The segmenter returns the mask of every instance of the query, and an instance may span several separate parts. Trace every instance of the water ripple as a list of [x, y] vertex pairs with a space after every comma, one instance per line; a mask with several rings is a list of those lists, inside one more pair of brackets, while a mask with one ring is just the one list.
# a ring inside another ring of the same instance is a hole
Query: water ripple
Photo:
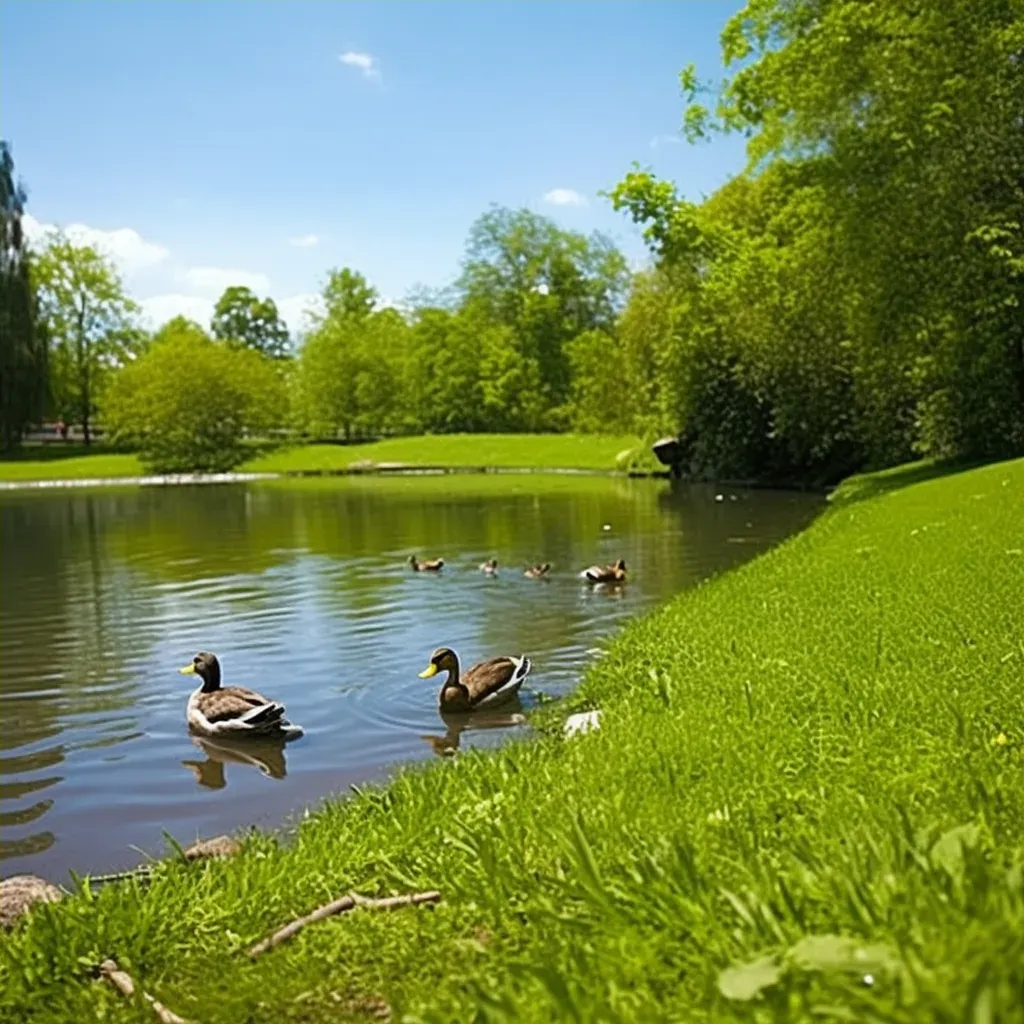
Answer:
[[[30, 870], [61, 881], [69, 866], [83, 872], [112, 869], [138, 861], [133, 845], [160, 852], [165, 827], [184, 839], [255, 823], [272, 826], [305, 805], [362, 780], [383, 778], [396, 762], [450, 755], [455, 748], [496, 743], [517, 729], [535, 698], [525, 689], [520, 707], [460, 721], [438, 714], [438, 680], [417, 677], [435, 646], [453, 646], [466, 664], [498, 653], [529, 653], [534, 667], [527, 688], [555, 696], [568, 692], [625, 618], [752, 555], [807, 521], [819, 503], [764, 491], [716, 504], [713, 492], [652, 482], [582, 479], [553, 489], [541, 478], [525, 478], [506, 490], [480, 491], [472, 480], [437, 483], [337, 481], [318, 489], [261, 485], [0, 495], [0, 529], [4, 550], [0, 596], [0, 700], [5, 728], [0, 735], [0, 851], [5, 873]], [[221, 656], [225, 683], [249, 685], [283, 702], [306, 736], [285, 748], [256, 750], [193, 741], [185, 729], [184, 707], [192, 685], [176, 669], [203, 648]], [[625, 588], [593, 588], [576, 578], [580, 567], [622, 556], [631, 569]], [[447, 559], [441, 574], [413, 573], [406, 562], [410, 553]], [[550, 580], [524, 580], [523, 566], [544, 560], [555, 563]], [[493, 556], [500, 564], [495, 578], [479, 573], [479, 564]]]

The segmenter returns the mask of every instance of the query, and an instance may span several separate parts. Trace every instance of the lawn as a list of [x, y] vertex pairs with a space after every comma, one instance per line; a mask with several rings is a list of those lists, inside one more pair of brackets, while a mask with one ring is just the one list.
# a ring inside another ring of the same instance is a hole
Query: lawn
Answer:
[[[636, 438], [581, 435], [516, 435], [482, 434], [405, 437], [358, 445], [314, 444], [283, 449], [254, 457], [238, 467], [242, 472], [285, 473], [339, 471], [359, 463], [367, 467], [369, 463], [462, 468], [476, 467], [546, 469], [615, 470], [617, 455], [640, 444]], [[0, 481], [112, 478], [143, 475], [145, 471], [136, 456], [130, 454], [88, 453], [78, 445], [69, 448], [25, 449], [15, 457], [0, 461]]]
[[17, 453], [16, 457], [6, 457], [0, 461], [0, 481], [36, 481], [116, 478], [145, 475], [136, 454], [102, 452], [85, 454], [83, 446], [74, 446], [71, 450], [27, 448]]
[[[253, 834], [237, 859], [208, 865], [167, 862], [149, 885], [117, 884], [37, 911], [28, 925], [1, 944], [0, 1017], [6, 1021], [151, 1020], [90, 974], [90, 966], [112, 955], [158, 998], [185, 1017], [204, 1022], [373, 1020], [388, 1005], [394, 1022], [507, 1021], [1024, 1021], [1024, 611], [1024, 464], [1023, 459], [901, 486], [891, 477], [877, 496], [839, 500], [803, 534], [747, 565], [679, 598], [623, 630], [568, 702], [541, 710], [538, 738], [405, 771], [391, 784], [328, 803], [284, 837]], [[444, 898], [435, 908], [356, 912], [318, 924], [252, 963], [243, 950], [279, 925], [350, 889], [369, 895], [437, 888]], [[602, 708], [599, 732], [563, 739], [558, 722], [570, 709]]]
[[639, 446], [637, 438], [582, 435], [455, 434], [396, 438], [368, 444], [347, 446], [317, 444], [283, 450], [246, 463], [244, 469], [262, 472], [317, 471], [342, 469], [359, 463], [400, 464], [414, 466], [519, 468], [615, 470], [617, 456], [624, 450]]

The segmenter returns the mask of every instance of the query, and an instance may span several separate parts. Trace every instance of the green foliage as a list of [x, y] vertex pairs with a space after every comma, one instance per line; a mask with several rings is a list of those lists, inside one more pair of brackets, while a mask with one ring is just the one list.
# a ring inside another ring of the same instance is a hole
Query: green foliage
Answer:
[[373, 310], [375, 292], [365, 284], [363, 277], [346, 269], [332, 272], [323, 292], [326, 313], [306, 337], [292, 381], [293, 420], [303, 432], [314, 437], [367, 436], [394, 431], [404, 425], [402, 398], [410, 330], [400, 315], [392, 309]]
[[691, 66], [680, 77], [688, 106], [683, 129], [694, 140], [715, 131], [741, 131], [749, 137], [749, 170], [700, 205], [682, 200], [673, 186], [636, 167], [611, 192], [612, 203], [641, 224], [672, 296], [670, 317], [659, 333], [661, 412], [689, 442], [692, 472], [835, 479], [861, 464], [890, 464], [918, 454], [936, 457], [994, 458], [1024, 451], [1024, 234], [1024, 134], [1020, 129], [1024, 100], [1024, 12], [1004, 0], [901, 0], [885, 5], [846, 0], [751, 0], [728, 24], [721, 41], [724, 62], [737, 69], [719, 91], [700, 85]]
[[199, 327], [180, 317], [170, 322], [157, 334], [146, 351], [117, 374], [106, 393], [102, 407], [105, 423], [114, 441], [136, 445], [146, 469], [161, 472], [222, 471], [237, 465], [246, 455], [241, 441], [247, 431], [260, 431], [279, 424], [286, 415], [286, 393], [275, 363], [252, 349], [228, 346], [211, 341]]
[[211, 322], [211, 330], [216, 339], [242, 345], [271, 358], [281, 358], [288, 354], [288, 329], [285, 323], [280, 319], [276, 305], [270, 297], [261, 300], [247, 287], [234, 286], [228, 287], [217, 302]]
[[480, 217], [471, 228], [459, 286], [464, 296], [464, 304], [492, 322], [512, 329], [518, 359], [526, 364], [520, 371], [530, 377], [536, 374], [545, 405], [553, 411], [568, 400], [571, 387], [570, 363], [567, 346], [573, 337], [593, 329], [612, 329], [630, 280], [625, 259], [609, 240], [598, 234], [586, 236], [558, 228], [555, 223], [528, 210], [494, 209]]
[[48, 239], [31, 266], [40, 302], [40, 316], [45, 322], [47, 335], [53, 347], [50, 355], [51, 389], [56, 410], [66, 421], [81, 423], [86, 445], [91, 441], [91, 422], [108, 380], [131, 359], [143, 342], [134, 321], [139, 308], [125, 293], [122, 283], [111, 261], [92, 247], [75, 245], [59, 233]]
[[44, 326], [37, 321], [37, 299], [32, 280], [29, 253], [24, 243], [21, 221], [25, 199], [24, 189], [15, 182], [13, 159], [8, 142], [0, 141], [0, 450], [7, 452], [18, 443], [25, 428], [41, 420], [48, 395], [48, 350]]
[[[237, 860], [204, 864], [172, 860], [157, 867], [149, 884], [118, 883], [41, 908], [3, 943], [0, 1012], [6, 1021], [137, 1020], [145, 1012], [90, 976], [90, 966], [113, 953], [142, 987], [183, 1016], [202, 1021], [338, 1021], [387, 1004], [395, 1021], [807, 1021], [1020, 1021], [1024, 962], [1024, 733], [1020, 719], [1021, 635], [1019, 524], [1024, 514], [1024, 462], [1015, 462], [940, 479], [834, 509], [799, 538], [631, 624], [594, 665], [569, 708], [602, 708], [601, 729], [569, 740], [560, 735], [565, 702], [534, 716], [540, 737], [491, 752], [471, 750], [325, 804], [286, 837], [250, 836]], [[434, 888], [444, 896], [436, 908], [350, 915], [320, 922], [253, 963], [244, 950], [280, 925], [349, 890], [374, 895]]]
[[369, 285], [363, 275], [348, 268], [330, 271], [322, 293], [328, 319], [343, 320], [351, 319], [358, 320], [366, 318], [374, 311], [378, 301], [377, 291]]

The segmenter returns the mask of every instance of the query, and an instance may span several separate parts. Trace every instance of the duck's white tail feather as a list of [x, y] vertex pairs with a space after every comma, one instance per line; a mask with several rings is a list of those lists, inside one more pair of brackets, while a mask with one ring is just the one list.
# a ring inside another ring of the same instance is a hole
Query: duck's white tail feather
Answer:
[[253, 708], [238, 720], [248, 726], [262, 726], [282, 722], [285, 710], [285, 706], [277, 702], [267, 702], [269, 703]]
[[490, 694], [476, 706], [481, 707], [493, 704], [508, 699], [518, 692], [532, 667], [530, 659], [524, 655], [517, 657], [509, 657], [515, 666], [515, 670], [510, 678], [502, 687]]

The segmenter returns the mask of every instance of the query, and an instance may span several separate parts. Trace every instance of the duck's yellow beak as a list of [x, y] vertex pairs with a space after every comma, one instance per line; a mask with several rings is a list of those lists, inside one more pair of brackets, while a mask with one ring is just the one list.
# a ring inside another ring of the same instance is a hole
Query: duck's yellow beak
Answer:
[[438, 673], [439, 669], [433, 662], [426, 669], [419, 673], [419, 677], [424, 679], [433, 677]]
[[196, 670], [193, 664], [189, 664], [179, 669], [179, 672], [184, 675], [192, 675], [196, 674]]

